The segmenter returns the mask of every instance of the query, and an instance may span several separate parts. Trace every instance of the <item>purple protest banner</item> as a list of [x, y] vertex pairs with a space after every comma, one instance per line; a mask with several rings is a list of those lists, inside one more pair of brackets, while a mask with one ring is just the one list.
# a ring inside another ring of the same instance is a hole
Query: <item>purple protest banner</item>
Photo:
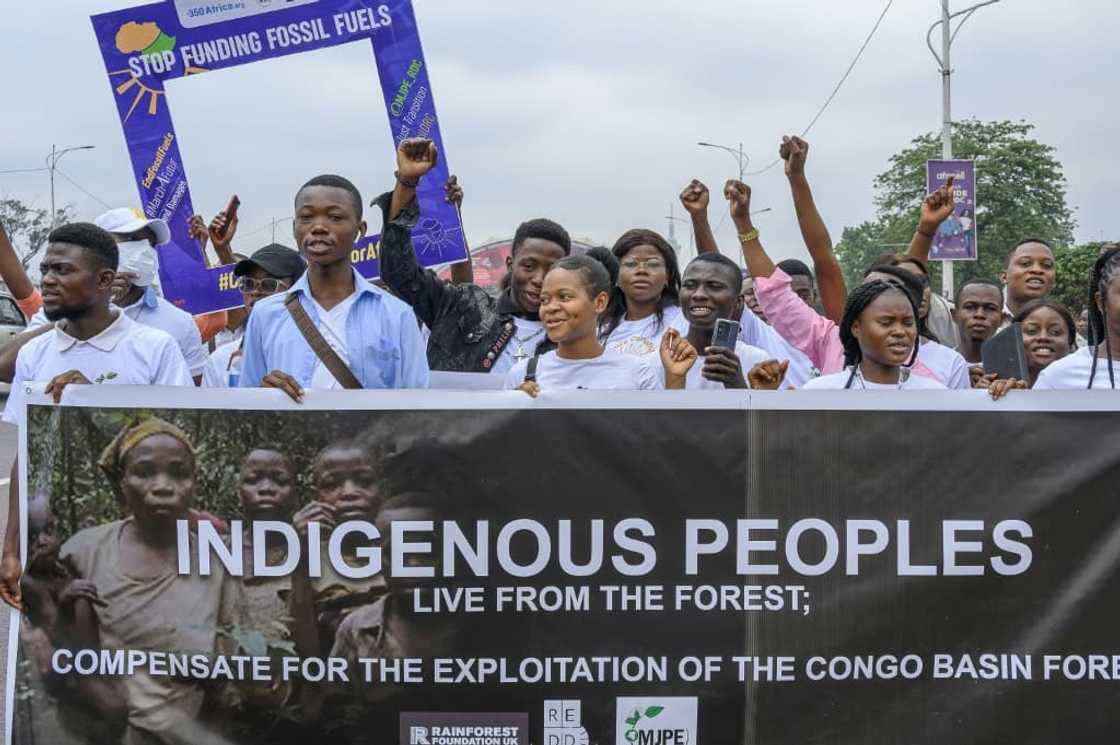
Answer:
[[[284, 2], [234, 1], [217, 3], [194, 0], [168, 0], [91, 17], [115, 97], [144, 213], [164, 219], [171, 228], [172, 240], [159, 248], [161, 285], [166, 298], [193, 315], [240, 306], [243, 300], [233, 284], [232, 266], [207, 268], [200, 244], [188, 235], [188, 222], [193, 210], [186, 172], [171, 117], [164, 81], [365, 39], [371, 42], [394, 142], [410, 137], [433, 138], [442, 153], [438, 166], [421, 182], [418, 192], [422, 216], [412, 235], [420, 263], [427, 266], [463, 260], [467, 254], [457, 210], [442, 197], [448, 166], [411, 0], [371, 3], [360, 0], [288, 0]], [[352, 259], [364, 277], [378, 276], [376, 235], [356, 243]]]
[[954, 261], [977, 260], [976, 221], [976, 195], [975, 162], [971, 160], [927, 160], [927, 194], [941, 188], [951, 176], [954, 180], [953, 186], [955, 207], [954, 211], [939, 227], [933, 241], [930, 256], [930, 260]]

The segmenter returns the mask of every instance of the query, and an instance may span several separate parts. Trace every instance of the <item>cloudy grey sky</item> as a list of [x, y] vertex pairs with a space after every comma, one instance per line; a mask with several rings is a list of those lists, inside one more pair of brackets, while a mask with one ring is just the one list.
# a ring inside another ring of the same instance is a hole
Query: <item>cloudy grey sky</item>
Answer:
[[[692, 176], [715, 187], [736, 172], [731, 155], [695, 146], [698, 139], [744, 146], [757, 168], [773, 160], [781, 134], [801, 131], [832, 89], [884, 6], [885, 0], [697, 0], [688, 3], [634, 0], [552, 2], [414, 0], [449, 162], [465, 186], [464, 223], [472, 244], [511, 233], [520, 220], [551, 216], [577, 236], [608, 244], [631, 226], [666, 230], [669, 205]], [[270, 220], [289, 217], [294, 190], [320, 171], [346, 174], [369, 196], [391, 184], [394, 154], [371, 54], [365, 44], [352, 45], [216, 72], [169, 84], [169, 98], [197, 210], [210, 217], [236, 191], [244, 202], [238, 250], [249, 251], [271, 240]], [[1103, 30], [1120, 28], [1120, 4], [1102, 0], [1007, 0], [977, 13], [960, 34], [954, 50], [954, 117], [1026, 119], [1064, 164], [1080, 240], [1120, 236], [1120, 216], [1112, 197], [1118, 155], [1115, 59]], [[96, 144], [96, 151], [68, 154], [59, 165], [65, 173], [99, 199], [116, 206], [138, 201], [118, 120], [88, 16], [127, 5], [120, 0], [8, 3], [0, 64], [5, 73], [0, 170], [40, 166], [51, 145]], [[872, 179], [913, 136], [940, 127], [940, 80], [923, 38], [940, 9], [937, 0], [897, 0], [855, 71], [811, 135], [809, 172], [822, 213], [833, 234], [873, 216]], [[757, 208], [773, 208], [756, 219], [766, 245], [777, 257], [804, 256], [784, 176], [779, 167], [751, 179]], [[0, 175], [0, 194], [47, 207], [49, 195], [46, 173]], [[62, 178], [57, 197], [91, 220], [103, 207]], [[738, 250], [728, 220], [717, 235], [725, 252]], [[280, 224], [276, 237], [290, 241], [290, 224]], [[721, 198], [713, 206], [713, 223], [724, 213]]]

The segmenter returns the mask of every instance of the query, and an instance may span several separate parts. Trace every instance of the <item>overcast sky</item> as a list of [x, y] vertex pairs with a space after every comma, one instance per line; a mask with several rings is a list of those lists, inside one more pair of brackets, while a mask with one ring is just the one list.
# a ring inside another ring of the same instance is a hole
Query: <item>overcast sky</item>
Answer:
[[[625, 0], [548, 3], [414, 1], [449, 161], [465, 188], [464, 223], [471, 244], [511, 235], [518, 222], [541, 215], [559, 220], [573, 235], [609, 245], [628, 227], [650, 227], [665, 233], [670, 205], [690, 178], [698, 177], [716, 189], [737, 170], [731, 155], [695, 146], [698, 140], [745, 146], [755, 169], [773, 161], [782, 133], [801, 132], [831, 91], [884, 6], [884, 0], [696, 0], [690, 3]], [[209, 217], [236, 191], [243, 202], [237, 249], [248, 253], [271, 240], [270, 220], [290, 217], [294, 189], [317, 172], [337, 172], [352, 178], [369, 197], [392, 184], [393, 147], [369, 47], [358, 43], [173, 81], [168, 93], [196, 209]], [[1113, 197], [1118, 156], [1115, 54], [1109, 30], [1120, 29], [1120, 5], [1106, 0], [1007, 0], [978, 12], [963, 29], [954, 48], [954, 118], [1024, 119], [1037, 125], [1036, 138], [1055, 147], [1069, 181], [1068, 202], [1075, 210], [1078, 241], [1120, 236], [1120, 214]], [[112, 94], [87, 16], [127, 6], [119, 1], [7, 3], [0, 61], [4, 82], [0, 170], [41, 166], [49, 147], [94, 144], [97, 150], [67, 154], [60, 169], [97, 198], [114, 206], [138, 203]], [[812, 146], [808, 169], [818, 204], [836, 241], [844, 227], [873, 217], [873, 178], [916, 134], [940, 129], [940, 79], [923, 37], [940, 10], [937, 0], [896, 0], [859, 65], [808, 138]], [[781, 166], [751, 179], [756, 208], [773, 208], [755, 219], [765, 244], [776, 257], [805, 256]], [[48, 176], [40, 173], [0, 175], [0, 195], [49, 206]], [[60, 177], [56, 196], [88, 220], [103, 206]], [[717, 237], [727, 254], [738, 250], [730, 222], [724, 219]], [[290, 221], [277, 228], [277, 239], [291, 244]], [[721, 197], [713, 205], [713, 225], [725, 214]], [[677, 238], [688, 247], [683, 223]]]

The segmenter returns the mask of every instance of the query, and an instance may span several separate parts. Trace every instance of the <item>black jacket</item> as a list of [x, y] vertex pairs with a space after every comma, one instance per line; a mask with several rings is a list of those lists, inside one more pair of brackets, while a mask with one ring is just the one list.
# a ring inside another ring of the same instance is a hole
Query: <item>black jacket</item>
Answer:
[[410, 305], [419, 319], [429, 328], [431, 333], [427, 350], [429, 365], [432, 370], [463, 372], [488, 372], [511, 340], [515, 330], [515, 309], [507, 291], [497, 298], [478, 285], [454, 285], [444, 282], [432, 271], [419, 267], [410, 239], [410, 230], [419, 217], [418, 203], [414, 200], [404, 208], [394, 221], [387, 220], [392, 194], [387, 192], [376, 200], [385, 218], [385, 233], [382, 237], [379, 257], [381, 278], [395, 294]]

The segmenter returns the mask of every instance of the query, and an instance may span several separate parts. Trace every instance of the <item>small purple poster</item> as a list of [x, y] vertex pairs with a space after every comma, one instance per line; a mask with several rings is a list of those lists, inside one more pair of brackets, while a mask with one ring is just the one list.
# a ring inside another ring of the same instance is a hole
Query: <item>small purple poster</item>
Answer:
[[[240, 292], [236, 290], [231, 266], [207, 267], [200, 244], [188, 235], [189, 218], [193, 213], [190, 192], [164, 84], [168, 80], [351, 42], [370, 44], [377, 65], [380, 91], [372, 84], [370, 95], [382, 95], [394, 141], [416, 136], [434, 139], [442, 154], [438, 165], [421, 183], [417, 193], [422, 215], [412, 234], [419, 262], [426, 266], [450, 263], [467, 257], [457, 210], [442, 198], [449, 167], [411, 0], [243, 0], [217, 3], [204, 0], [164, 0], [91, 17], [131, 157], [143, 212], [168, 222], [172, 241], [159, 247], [161, 285], [165, 296], [177, 306], [195, 315], [243, 305]], [[366, 277], [378, 276], [378, 235], [357, 242], [351, 255], [356, 268]]]
[[934, 238], [930, 256], [930, 260], [955, 261], [977, 260], [976, 219], [976, 195], [975, 162], [971, 160], [927, 160], [927, 194], [942, 188], [951, 176], [954, 180], [953, 184], [955, 207], [954, 212], [940, 225]]

